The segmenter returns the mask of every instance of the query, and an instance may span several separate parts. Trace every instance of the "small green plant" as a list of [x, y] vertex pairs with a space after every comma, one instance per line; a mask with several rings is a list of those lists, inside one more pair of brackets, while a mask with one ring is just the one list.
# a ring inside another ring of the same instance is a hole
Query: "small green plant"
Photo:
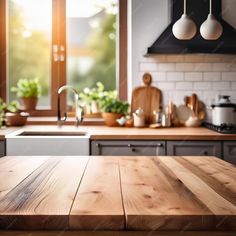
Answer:
[[40, 97], [41, 93], [41, 87], [38, 81], [38, 79], [34, 78], [36, 79], [21, 79], [17, 82], [17, 86], [11, 88], [11, 92], [12, 92], [16, 93], [17, 97], [22, 98], [36, 98]]
[[126, 115], [128, 113], [129, 105], [127, 102], [122, 101], [118, 100], [120, 99], [114, 98], [109, 97], [101, 101], [101, 105], [103, 112], [110, 113], [117, 113]]
[[16, 101], [12, 101], [8, 104], [7, 104], [3, 101], [4, 100], [0, 98], [0, 129], [5, 122], [5, 113], [7, 112], [11, 112], [13, 113], [18, 112], [19, 108], [19, 103]]
[[101, 82], [97, 82], [96, 85], [96, 87], [91, 89], [89, 88], [85, 88], [80, 94], [80, 98], [85, 102], [88, 104], [89, 104], [93, 101], [100, 101], [98, 100], [102, 99], [104, 91], [104, 86]]

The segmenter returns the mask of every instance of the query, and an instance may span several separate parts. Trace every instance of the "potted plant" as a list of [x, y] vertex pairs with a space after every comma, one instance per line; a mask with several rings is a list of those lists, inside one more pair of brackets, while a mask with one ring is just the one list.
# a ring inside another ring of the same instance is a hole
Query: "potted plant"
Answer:
[[41, 94], [41, 87], [38, 81], [38, 79], [20, 79], [18, 82], [16, 87], [12, 87], [11, 90], [12, 92], [16, 93], [17, 97], [19, 97], [21, 100], [25, 109], [26, 110], [30, 111], [31, 110], [35, 110], [38, 100]]
[[13, 126], [21, 126], [26, 124], [27, 118], [29, 115], [28, 113], [19, 111], [19, 104], [17, 101], [13, 101], [8, 104], [6, 104], [1, 98], [0, 100], [0, 128], [2, 125]]
[[121, 101], [119, 99], [111, 97], [107, 97], [101, 101], [101, 106], [103, 111], [102, 116], [104, 119], [106, 125], [111, 126], [118, 126], [117, 120], [128, 113], [129, 104], [127, 102]]
[[101, 116], [101, 112], [99, 102], [102, 98], [103, 100], [104, 92], [104, 86], [101, 82], [97, 82], [95, 87], [91, 89], [89, 88], [85, 88], [80, 94], [80, 99], [84, 102], [85, 112], [86, 115], [89, 116], [95, 117], [96, 115], [97, 117]]

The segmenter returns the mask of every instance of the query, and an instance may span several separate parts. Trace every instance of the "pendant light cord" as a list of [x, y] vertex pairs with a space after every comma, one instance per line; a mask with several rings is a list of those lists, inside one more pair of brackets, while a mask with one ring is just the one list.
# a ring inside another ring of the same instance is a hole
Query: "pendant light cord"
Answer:
[[184, 15], [186, 15], [186, 0], [184, 0]]
[[212, 14], [212, 0], [209, 0], [209, 4], [210, 14]]

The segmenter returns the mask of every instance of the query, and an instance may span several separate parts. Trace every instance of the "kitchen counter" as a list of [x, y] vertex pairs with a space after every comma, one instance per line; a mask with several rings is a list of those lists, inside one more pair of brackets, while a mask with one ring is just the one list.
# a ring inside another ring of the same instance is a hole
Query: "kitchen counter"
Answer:
[[236, 190], [235, 186], [236, 176], [236, 167], [214, 157], [121, 157], [87, 157], [12, 157], [0, 158], [0, 175], [2, 180], [0, 184], [0, 229], [17, 230], [75, 230], [79, 231], [86, 230], [95, 231], [99, 230], [118, 231], [120, 235], [127, 230], [136, 231], [164, 231], [177, 232], [198, 230], [198, 235], [203, 235], [200, 231], [225, 231], [224, 235], [231, 235], [236, 229]]
[[75, 131], [87, 132], [90, 136], [90, 140], [159, 140], [212, 140], [222, 140], [220, 141], [229, 140], [236, 140], [236, 134], [221, 134], [202, 127], [196, 128], [176, 127], [178, 128], [160, 128], [156, 129], [146, 128], [130, 128], [118, 127], [96, 126], [80, 126], [77, 128], [74, 126], [65, 126], [59, 127], [55, 125], [42, 126], [39, 125], [29, 126], [30, 125], [19, 128], [8, 128], [4, 130], [0, 130], [0, 139], [4, 139], [7, 134], [11, 133], [16, 130], [33, 131], [56, 131], [60, 132], [67, 131]]

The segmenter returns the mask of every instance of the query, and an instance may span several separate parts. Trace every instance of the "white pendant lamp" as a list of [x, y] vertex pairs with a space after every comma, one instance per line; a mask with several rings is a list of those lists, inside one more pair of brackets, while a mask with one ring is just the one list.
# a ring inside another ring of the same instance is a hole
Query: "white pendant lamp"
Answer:
[[172, 30], [173, 33], [176, 38], [180, 40], [188, 40], [192, 39], [195, 35], [197, 31], [197, 29], [196, 25], [192, 19], [186, 14], [186, 0], [184, 0], [184, 12], [180, 19], [173, 25]]
[[222, 26], [216, 19], [212, 13], [212, 0], [209, 0], [210, 8], [210, 10], [207, 18], [206, 21], [203, 22], [200, 28], [200, 32], [202, 37], [207, 40], [216, 40], [221, 36], [223, 32], [223, 28]]

